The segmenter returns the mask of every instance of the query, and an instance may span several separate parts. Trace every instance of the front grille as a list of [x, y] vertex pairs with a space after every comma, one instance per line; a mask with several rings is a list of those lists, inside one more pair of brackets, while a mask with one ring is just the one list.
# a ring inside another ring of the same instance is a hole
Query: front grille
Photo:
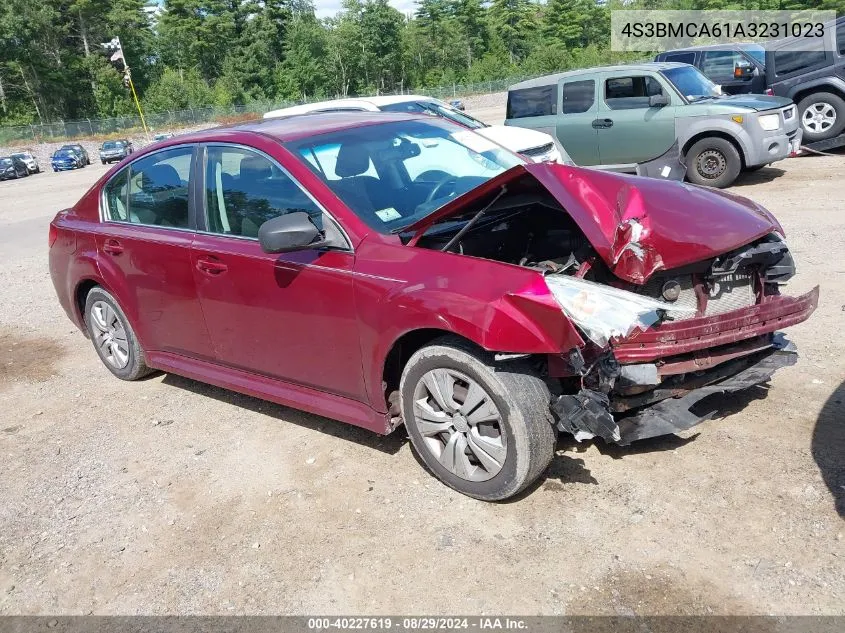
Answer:
[[756, 296], [751, 275], [739, 273], [720, 277], [710, 283], [709, 297], [704, 316], [709, 316], [728, 312], [756, 304]]
[[540, 156], [546, 154], [550, 152], [554, 149], [554, 142], [549, 143], [538, 147], [521, 150], [520, 154], [531, 157]]
[[[752, 276], [740, 273], [719, 277], [711, 281], [707, 304], [703, 316], [710, 316], [722, 314], [756, 304], [756, 296]], [[652, 278], [642, 287], [639, 293], [665, 302], [662, 294], [664, 285], [672, 280], [680, 284], [680, 291], [678, 299], [670, 304], [680, 308], [688, 308], [693, 311], [679, 314], [674, 320], [685, 320], [697, 317], [698, 300], [691, 275], [678, 275]]]

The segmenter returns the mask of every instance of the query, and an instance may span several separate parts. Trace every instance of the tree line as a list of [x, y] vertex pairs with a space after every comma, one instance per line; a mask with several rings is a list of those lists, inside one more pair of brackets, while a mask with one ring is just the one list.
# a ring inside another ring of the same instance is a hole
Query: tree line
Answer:
[[417, 0], [413, 14], [403, 15], [384, 0], [344, 0], [339, 14], [318, 20], [312, 0], [165, 0], [160, 6], [153, 0], [2, 0], [0, 7], [0, 126], [133, 114], [134, 104], [123, 80], [121, 61], [112, 62], [101, 44], [119, 36], [141, 103], [151, 112], [240, 104], [280, 102], [415, 90], [458, 83], [474, 83], [610, 63], [633, 57], [609, 51], [610, 12], [613, 8], [732, 9], [780, 9], [825, 8], [845, 13], [844, 0]]

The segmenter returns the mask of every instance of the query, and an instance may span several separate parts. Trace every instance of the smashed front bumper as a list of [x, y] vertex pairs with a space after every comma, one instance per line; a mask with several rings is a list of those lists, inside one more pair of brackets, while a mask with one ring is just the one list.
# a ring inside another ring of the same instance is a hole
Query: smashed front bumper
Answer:
[[[767, 382], [779, 368], [796, 364], [797, 354], [794, 345], [779, 335], [768, 349], [724, 363], [703, 372], [697, 372], [683, 383], [657, 387], [648, 393], [649, 404], [628, 411], [628, 405], [637, 400], [621, 398], [583, 389], [578, 394], [558, 396], [552, 405], [559, 430], [571, 433], [579, 440], [599, 436], [609, 442], [625, 445], [637, 440], [671, 434], [688, 429], [713, 417], [718, 411], [718, 407], [708, 407], [704, 401], [708, 396], [742, 391]], [[618, 409], [627, 413], [613, 415]]]

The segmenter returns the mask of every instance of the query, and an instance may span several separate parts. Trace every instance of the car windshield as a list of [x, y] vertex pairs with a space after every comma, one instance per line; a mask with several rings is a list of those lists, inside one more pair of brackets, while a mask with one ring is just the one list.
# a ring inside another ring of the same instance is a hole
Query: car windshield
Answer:
[[761, 65], [765, 65], [765, 50], [762, 46], [755, 44], [748, 44], [741, 47], [743, 51], [751, 56], [756, 61]]
[[17, 158], [23, 160], [28, 160], [32, 158], [31, 155], [24, 153], [16, 153], [11, 155], [12, 158]]
[[11, 166], [13, 161], [9, 158], [0, 158], [0, 166], [5, 167]]
[[394, 112], [417, 112], [442, 117], [472, 129], [477, 129], [487, 127], [487, 125], [462, 112], [434, 101], [411, 101], [385, 105], [380, 107], [381, 111]]
[[54, 155], [54, 157], [59, 158], [74, 157], [74, 152], [71, 150], [59, 149]]
[[663, 70], [662, 73], [688, 101], [692, 102], [704, 99], [719, 97], [721, 93], [715, 84], [694, 67], [687, 65]]
[[108, 141], [103, 143], [102, 148], [102, 149], [107, 150], [114, 149], [118, 149], [121, 147], [122, 143], [118, 141]]
[[478, 186], [497, 175], [523, 162], [520, 158], [478, 134], [441, 119], [429, 121], [411, 120], [347, 129], [290, 143], [291, 148], [336, 194], [339, 198], [369, 226], [382, 233], [397, 232], [424, 217], [456, 197]]

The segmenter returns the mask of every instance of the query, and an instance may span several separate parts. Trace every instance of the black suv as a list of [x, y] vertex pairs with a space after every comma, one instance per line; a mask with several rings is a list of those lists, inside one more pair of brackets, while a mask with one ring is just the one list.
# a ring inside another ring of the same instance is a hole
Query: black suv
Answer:
[[696, 67], [713, 82], [720, 85], [724, 94], [742, 94], [749, 93], [764, 94], [766, 87], [765, 62], [765, 50], [761, 45], [750, 43], [740, 43], [686, 48], [659, 53], [654, 60], [658, 62], [673, 62], [686, 63]]
[[791, 40], [783, 40], [767, 46], [766, 55], [766, 79], [771, 94], [792, 98], [797, 103], [805, 144], [838, 136], [845, 128], [845, 17], [840, 17], [836, 22], [836, 39], [835, 50], [822, 50], [790, 50]]

